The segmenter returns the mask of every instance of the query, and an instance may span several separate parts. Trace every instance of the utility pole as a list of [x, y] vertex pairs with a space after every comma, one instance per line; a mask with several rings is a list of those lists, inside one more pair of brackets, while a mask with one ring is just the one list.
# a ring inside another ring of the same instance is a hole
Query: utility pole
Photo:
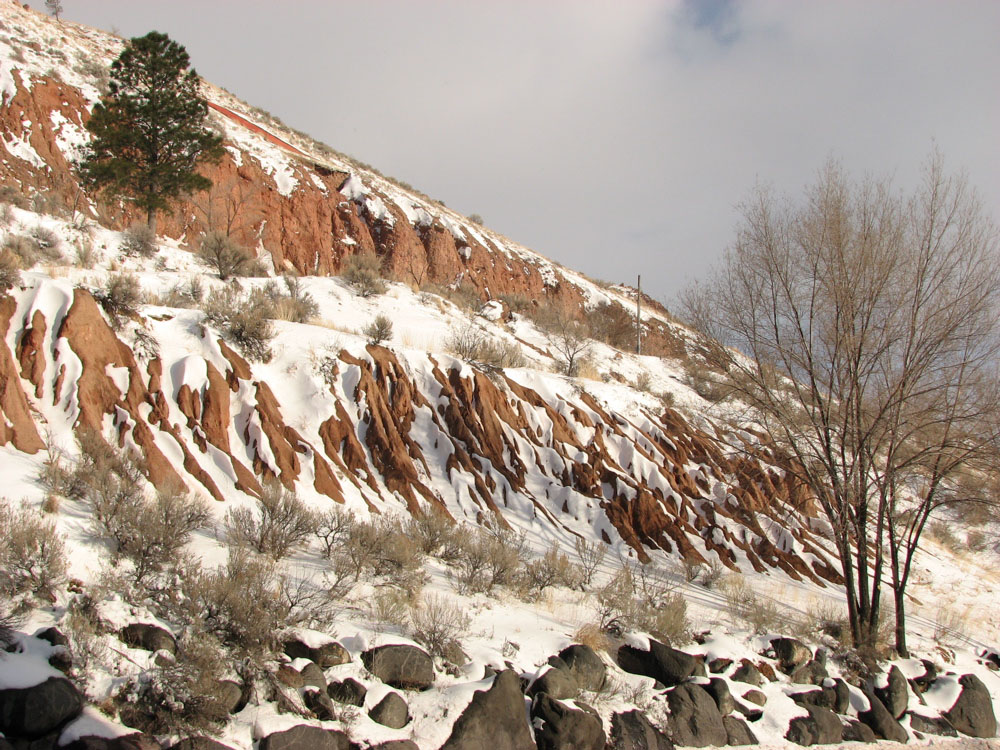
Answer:
[[641, 335], [642, 333], [640, 312], [641, 314], [641, 275], [637, 275], [636, 315], [636, 353], [641, 355]]

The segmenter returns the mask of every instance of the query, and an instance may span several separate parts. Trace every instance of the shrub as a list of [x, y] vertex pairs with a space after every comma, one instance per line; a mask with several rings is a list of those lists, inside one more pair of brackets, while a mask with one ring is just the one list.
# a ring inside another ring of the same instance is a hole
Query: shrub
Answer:
[[62, 260], [62, 255], [59, 249], [61, 242], [60, 237], [52, 230], [42, 225], [38, 225], [31, 230], [31, 238], [35, 245], [38, 255], [45, 260], [51, 262], [57, 262]]
[[199, 277], [194, 276], [185, 283], [178, 283], [171, 287], [159, 300], [159, 304], [169, 307], [186, 309], [196, 307], [204, 298], [204, 288]]
[[173, 488], [163, 488], [158, 491], [154, 500], [146, 500], [130, 508], [119, 521], [120, 553], [133, 562], [135, 583], [142, 583], [148, 576], [162, 572], [167, 566], [175, 562], [180, 551], [189, 541], [195, 531], [204, 527], [210, 522], [211, 516], [205, 501], [197, 497]]
[[121, 234], [120, 251], [123, 255], [135, 257], [151, 258], [156, 252], [156, 234], [147, 224], [133, 224]]
[[12, 185], [4, 185], [0, 187], [0, 203], [8, 204], [16, 207], [20, 209], [27, 209], [30, 204], [28, 196], [20, 189]]
[[202, 236], [198, 251], [198, 256], [215, 270], [221, 280], [226, 280], [233, 276], [249, 270], [254, 266], [255, 258], [251, 251], [237, 243], [225, 233], [215, 230], [211, 230]]
[[586, 327], [592, 337], [622, 351], [634, 351], [636, 340], [635, 316], [618, 303], [604, 302], [589, 310], [585, 311], [585, 319]]
[[489, 336], [485, 331], [472, 323], [453, 330], [445, 344], [449, 352], [467, 362], [478, 365], [483, 369], [501, 370], [510, 367], [523, 367], [528, 363], [520, 347], [514, 342], [505, 339], [498, 341]]
[[6, 499], [0, 499], [0, 536], [3, 540], [0, 550], [0, 594], [8, 596], [26, 593], [45, 598], [52, 597], [55, 588], [65, 579], [66, 567], [64, 543], [51, 522], [45, 520], [35, 511], [24, 505], [13, 509]]
[[269, 319], [273, 313], [270, 301], [265, 294], [255, 291], [245, 297], [238, 289], [228, 286], [210, 294], [205, 304], [206, 321], [220, 329], [224, 336], [237, 346], [245, 357], [254, 361], [269, 362], [273, 355], [270, 346], [275, 334], [273, 326]]
[[4, 597], [0, 596], [0, 650], [5, 650], [16, 641], [15, 629], [20, 623], [20, 619], [13, 613], [12, 609], [13, 605]]
[[576, 553], [580, 574], [580, 589], [584, 590], [592, 584], [595, 574], [605, 559], [607, 548], [602, 542], [589, 542], [579, 536], [574, 542], [574, 549]]
[[0, 292], [5, 292], [13, 287], [21, 284], [22, 280], [19, 259], [7, 249], [0, 251]]
[[284, 291], [273, 281], [264, 288], [273, 305], [273, 318], [296, 323], [307, 323], [318, 315], [319, 307], [314, 298], [304, 290], [301, 281], [296, 277], [287, 275], [284, 279]]
[[4, 240], [2, 248], [4, 252], [9, 253], [15, 258], [22, 269], [26, 269], [31, 267], [37, 263], [39, 259], [39, 253], [37, 244], [29, 237], [22, 235], [9, 234]]
[[342, 274], [344, 278], [357, 292], [361, 297], [366, 298], [383, 294], [387, 289], [386, 285], [382, 279], [382, 264], [376, 255], [369, 253], [360, 253], [349, 256], [343, 264]]
[[777, 606], [773, 601], [759, 596], [740, 574], [733, 574], [724, 579], [720, 587], [724, 595], [730, 615], [737, 621], [741, 621], [749, 627], [752, 632], [759, 634], [773, 630], [782, 624]]
[[178, 640], [175, 661], [142, 673], [128, 682], [118, 694], [121, 717], [128, 720], [128, 725], [150, 734], [185, 734], [216, 731], [229, 719], [220, 681], [229, 671], [223, 651], [214, 637], [194, 631], [186, 634]]
[[572, 319], [564, 312], [556, 312], [540, 318], [537, 322], [550, 347], [556, 351], [553, 357], [556, 361], [559, 372], [571, 377], [577, 377], [589, 354], [591, 342], [587, 337], [587, 331], [584, 325]]
[[85, 269], [92, 269], [97, 261], [98, 257], [92, 242], [88, 239], [84, 238], [78, 242], [74, 256], [74, 262], [77, 267]]
[[424, 554], [436, 556], [453, 546], [452, 542], [456, 535], [455, 530], [455, 522], [450, 518], [445, 510], [432, 504], [421, 513], [410, 518], [406, 525], [406, 533], [417, 545]]
[[646, 371], [641, 371], [637, 376], [634, 385], [635, 389], [642, 392], [649, 392], [651, 385], [651, 375]]
[[699, 370], [688, 371], [684, 381], [691, 388], [702, 398], [712, 403], [718, 403], [722, 401], [731, 393], [732, 389], [722, 380], [715, 376]]
[[412, 624], [411, 637], [426, 648], [432, 656], [443, 657], [451, 646], [459, 645], [460, 637], [467, 633], [472, 620], [462, 608], [449, 603], [441, 597], [434, 595], [426, 595], [409, 611]]
[[353, 530], [357, 523], [353, 513], [342, 505], [337, 504], [325, 512], [317, 516], [316, 533], [322, 544], [325, 556], [330, 558], [347, 543]]
[[822, 600], [809, 606], [801, 629], [803, 637], [814, 637], [817, 632], [836, 640], [843, 647], [849, 647], [851, 643], [851, 636], [848, 618], [844, 608], [838, 603], [828, 600]]
[[393, 329], [392, 321], [385, 314], [379, 314], [372, 322], [361, 331], [367, 337], [369, 345], [380, 345], [392, 339]]
[[388, 518], [380, 518], [369, 522], [359, 521], [353, 526], [342, 552], [354, 572], [356, 581], [363, 574], [384, 580], [412, 594], [424, 584], [424, 577], [420, 549], [407, 533], [404, 527], [396, 521]]
[[215, 635], [222, 644], [235, 650], [239, 656], [257, 661], [265, 658], [277, 648], [279, 632], [285, 627], [290, 610], [282, 594], [282, 583], [275, 570], [274, 562], [265, 557], [254, 555], [245, 548], [232, 547], [225, 566], [196, 575], [188, 584], [187, 597], [194, 609], [193, 616], [204, 623], [206, 630]]
[[533, 595], [537, 596], [547, 588], [557, 585], [572, 588], [579, 586], [583, 575], [578, 568], [571, 563], [566, 555], [560, 551], [558, 544], [554, 542], [542, 557], [528, 562], [524, 569], [524, 574], [528, 591]]
[[256, 502], [257, 514], [247, 508], [238, 508], [230, 510], [225, 519], [226, 532], [231, 543], [248, 547], [275, 560], [279, 560], [287, 556], [296, 548], [305, 545], [311, 536], [316, 534], [319, 520], [297, 496], [295, 492], [287, 489], [277, 480], [263, 483], [261, 493]]
[[138, 307], [142, 299], [142, 292], [138, 278], [130, 274], [121, 273], [110, 276], [103, 287], [93, 294], [109, 317], [112, 328], [117, 331], [121, 330], [127, 319], [138, 316]]
[[654, 568], [637, 568], [625, 563], [612, 580], [598, 592], [598, 613], [601, 629], [605, 632], [619, 637], [629, 630], [642, 630], [671, 645], [676, 645], [687, 641], [689, 626], [686, 615], [686, 603], [681, 595], [671, 588], [671, 584], [662, 577], [662, 572]]
[[506, 528], [481, 532], [474, 531], [460, 538], [454, 566], [453, 576], [457, 583], [460, 593], [480, 593], [491, 594], [497, 586], [511, 586], [516, 583], [524, 564], [525, 540], [523, 535], [519, 536]]

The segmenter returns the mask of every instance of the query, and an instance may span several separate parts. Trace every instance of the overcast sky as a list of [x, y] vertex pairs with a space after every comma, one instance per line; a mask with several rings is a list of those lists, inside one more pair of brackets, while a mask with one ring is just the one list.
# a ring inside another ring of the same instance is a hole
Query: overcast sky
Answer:
[[557, 261], [601, 279], [632, 282], [642, 272], [644, 288], [669, 304], [678, 290], [705, 271], [733, 237], [738, 204], [759, 180], [796, 195], [829, 156], [838, 157], [852, 173], [893, 174], [901, 187], [911, 187], [935, 142], [952, 170], [965, 170], [997, 218], [1000, 196], [1000, 3], [995, 0], [769, 2], [616, 0], [351, 0], [63, 0], [65, 17], [134, 37], [156, 28], [186, 45], [199, 74], [297, 128], [466, 213], [481, 213], [487, 225]]

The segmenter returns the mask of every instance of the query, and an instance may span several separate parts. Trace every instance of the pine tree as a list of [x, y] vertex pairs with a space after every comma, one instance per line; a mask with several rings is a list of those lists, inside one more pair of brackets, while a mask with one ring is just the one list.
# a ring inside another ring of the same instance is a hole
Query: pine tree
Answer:
[[210, 188], [212, 182], [195, 171], [200, 162], [217, 160], [222, 154], [221, 137], [206, 128], [207, 104], [199, 91], [199, 78], [184, 47], [155, 30], [145, 36], [131, 39], [122, 53], [111, 65], [108, 92], [96, 106], [86, 126], [92, 137], [89, 151], [81, 165], [80, 172], [84, 183], [115, 197], [127, 199], [146, 211], [149, 226], [155, 230], [157, 212], [182, 196]]
[[50, 14], [58, 21], [59, 17], [63, 10], [62, 4], [60, 0], [45, 0], [45, 5]]

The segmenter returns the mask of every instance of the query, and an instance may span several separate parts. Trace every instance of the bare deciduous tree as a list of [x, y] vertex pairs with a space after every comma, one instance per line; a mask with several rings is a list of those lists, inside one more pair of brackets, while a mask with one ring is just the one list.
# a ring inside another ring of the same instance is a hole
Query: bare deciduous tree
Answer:
[[801, 206], [777, 201], [767, 189], [757, 189], [745, 206], [736, 241], [708, 282], [687, 291], [684, 302], [692, 321], [716, 343], [708, 346], [709, 363], [727, 372], [736, 396], [749, 407], [748, 417], [774, 449], [788, 457], [788, 470], [818, 501], [830, 523], [843, 574], [853, 642], [860, 648], [875, 644], [883, 582], [892, 584], [895, 602], [897, 650], [906, 654], [904, 596], [913, 558], [928, 517], [940, 504], [957, 500], [956, 479], [960, 472], [980, 470], [994, 462], [997, 436], [1000, 277], [997, 230], [962, 177], [947, 177], [937, 154], [927, 165], [921, 186], [910, 196], [898, 195], [885, 180], [852, 184], [836, 164], [827, 164]]

